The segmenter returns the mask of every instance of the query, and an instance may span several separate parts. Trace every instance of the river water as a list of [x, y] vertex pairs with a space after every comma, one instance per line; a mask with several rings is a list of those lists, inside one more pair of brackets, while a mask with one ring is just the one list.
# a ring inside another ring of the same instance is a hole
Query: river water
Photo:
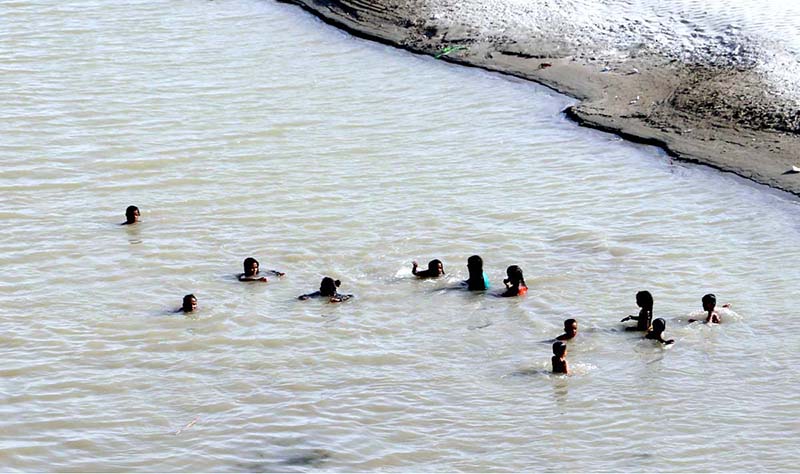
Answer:
[[[794, 316], [800, 265], [800, 206], [796, 199], [707, 168], [674, 162], [663, 153], [573, 125], [560, 112], [571, 100], [530, 83], [452, 65], [351, 38], [293, 7], [259, 0], [154, 0], [125, 2], [0, 1], [0, 357], [0, 469], [8, 471], [788, 471], [797, 470], [800, 323]], [[648, 288], [675, 344], [667, 350], [622, 329], [619, 319], [637, 311], [634, 294]], [[578, 319], [581, 333], [568, 347], [572, 376], [550, 376], [551, 339], [569, 317]], [[466, 277], [466, 258], [480, 253], [493, 287], [487, 294], [447, 290]], [[296, 300], [297, 295], [315, 290], [325, 274], [342, 280], [341, 291], [357, 295], [344, 304]], [[708, 291], [732, 306], [719, 326], [687, 323]], [[234, 279], [247, 255], [288, 275], [265, 284], [240, 283]], [[525, 298], [495, 299], [508, 265], [521, 265], [530, 289]], [[409, 262], [442, 258], [447, 276], [437, 281], [413, 280]], [[197, 295], [200, 310], [189, 316], [174, 312], [187, 292]], [[140, 206], [142, 223], [118, 226], [128, 204]]]

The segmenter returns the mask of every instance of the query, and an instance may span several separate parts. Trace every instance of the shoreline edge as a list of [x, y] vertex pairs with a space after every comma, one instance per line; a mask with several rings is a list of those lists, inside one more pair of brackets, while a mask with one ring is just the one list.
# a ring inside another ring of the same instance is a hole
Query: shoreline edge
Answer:
[[800, 110], [789, 110], [767, 91], [766, 85], [756, 73], [745, 68], [690, 64], [652, 55], [639, 55], [610, 65], [609, 61], [560, 51], [531, 42], [529, 38], [503, 36], [486, 38], [472, 25], [447, 24], [427, 12], [423, 4], [436, 0], [276, 0], [281, 3], [296, 5], [327, 23], [355, 36], [460, 65], [476, 67], [536, 82], [580, 101], [565, 110], [567, 117], [582, 126], [615, 134], [627, 140], [657, 146], [678, 160], [712, 167], [800, 197], [800, 174], [789, 171], [800, 163]]

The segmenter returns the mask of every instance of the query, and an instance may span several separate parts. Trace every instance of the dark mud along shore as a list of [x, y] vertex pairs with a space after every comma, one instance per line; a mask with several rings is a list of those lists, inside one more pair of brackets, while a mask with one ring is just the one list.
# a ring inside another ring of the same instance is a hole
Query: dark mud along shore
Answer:
[[355, 35], [454, 63], [478, 67], [531, 80], [578, 99], [579, 103], [566, 111], [567, 115], [582, 125], [614, 133], [630, 140], [659, 146], [678, 159], [710, 166], [800, 196], [800, 173], [789, 173], [793, 166], [800, 166], [800, 110], [798, 103], [782, 98], [748, 60], [740, 59], [739, 47], [725, 60], [685, 60], [643, 47], [633, 49], [620, 57], [603, 57], [585, 45], [566, 44], [555, 34], [519, 31], [489, 35], [480, 23], [493, 19], [453, 21], [459, 14], [451, 4], [452, 15], [442, 15], [441, 8], [448, 0], [278, 0], [284, 3], [296, 4], [327, 22]]

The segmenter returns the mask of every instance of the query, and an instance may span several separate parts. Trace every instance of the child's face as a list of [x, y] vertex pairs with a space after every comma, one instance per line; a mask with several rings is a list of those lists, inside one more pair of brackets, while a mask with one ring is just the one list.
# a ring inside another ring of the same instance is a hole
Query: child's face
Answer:
[[249, 273], [252, 275], [258, 273], [259, 269], [259, 264], [255, 262], [252, 262], [249, 268]]
[[703, 304], [703, 309], [708, 312], [711, 311], [713, 311], [715, 308], [715, 302], [709, 301], [704, 301]]
[[189, 299], [185, 299], [183, 305], [183, 309], [184, 311], [189, 312], [193, 311], [197, 309], [197, 299], [193, 297]]
[[573, 322], [572, 324], [565, 327], [565, 332], [572, 334], [577, 334], [578, 330], [578, 324], [577, 322]]

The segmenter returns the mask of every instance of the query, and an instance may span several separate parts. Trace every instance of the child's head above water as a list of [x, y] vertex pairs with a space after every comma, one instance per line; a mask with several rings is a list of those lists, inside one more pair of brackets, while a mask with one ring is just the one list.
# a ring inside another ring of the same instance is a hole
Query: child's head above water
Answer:
[[338, 288], [342, 283], [338, 280], [334, 280], [329, 277], [324, 277], [321, 282], [319, 291], [322, 296], [335, 296]]
[[140, 216], [140, 212], [137, 206], [132, 205], [127, 207], [125, 212], [126, 218], [126, 224], [132, 224], [138, 222]]
[[578, 329], [578, 324], [576, 320], [571, 318], [564, 321], [564, 329], [566, 334], [575, 336], [574, 335], [577, 333]]
[[254, 257], [249, 257], [244, 260], [243, 265], [244, 272], [245, 276], [253, 276], [259, 273], [259, 263]]
[[192, 294], [188, 294], [183, 297], [182, 304], [182, 310], [187, 313], [196, 310], [197, 306], [197, 301], [196, 297]]
[[526, 286], [524, 280], [523, 271], [518, 265], [512, 265], [507, 268], [507, 273], [508, 279], [504, 281], [512, 285], [512, 286], [519, 285]]
[[481, 257], [477, 255], [473, 255], [468, 258], [467, 266], [471, 274], [473, 270], [474, 271], [479, 271], [479, 272], [483, 270], [483, 261]]
[[663, 334], [665, 330], [666, 326], [666, 321], [662, 318], [656, 318], [652, 323], [652, 325], [645, 338], [658, 341], [664, 344], [669, 345], [675, 343], [674, 339], [667, 340], [663, 339]]
[[432, 273], [433, 274], [442, 275], [445, 273], [443, 269], [443, 264], [440, 260], [436, 259], [432, 260], [428, 263], [428, 272]]
[[716, 304], [716, 296], [713, 294], [707, 294], [702, 297], [702, 303], [704, 311], [714, 311]]
[[652, 294], [648, 291], [644, 290], [640, 291], [636, 294], [636, 302], [638, 306], [644, 309], [652, 310], [654, 304]]
[[552, 346], [553, 354], [556, 356], [560, 358], [565, 356], [567, 351], [567, 346], [564, 342], [560, 341], [555, 341]]
[[652, 327], [651, 332], [658, 334], [662, 333], [664, 332], [666, 328], [666, 324], [664, 319], [662, 318], [656, 318], [652, 323]]

